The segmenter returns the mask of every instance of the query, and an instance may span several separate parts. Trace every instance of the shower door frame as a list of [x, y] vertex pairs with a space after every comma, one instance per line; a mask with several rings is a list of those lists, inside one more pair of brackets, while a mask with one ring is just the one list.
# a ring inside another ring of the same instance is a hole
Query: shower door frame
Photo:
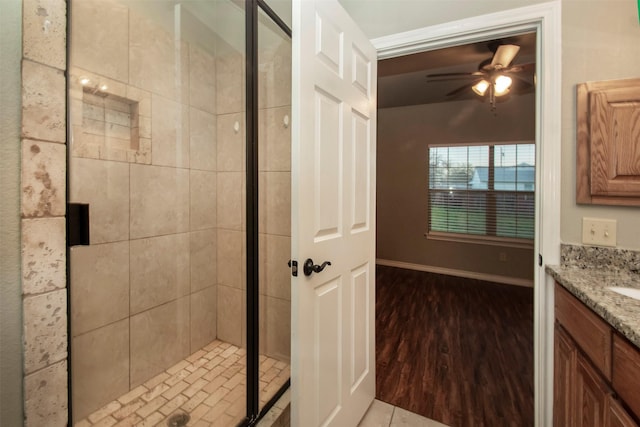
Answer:
[[258, 96], [258, 16], [261, 9], [291, 40], [292, 32], [289, 27], [264, 0], [245, 0], [245, 59], [246, 69], [245, 73], [246, 83], [246, 196], [246, 290], [247, 360], [247, 383], [246, 406], [247, 417], [242, 426], [253, 426], [262, 418], [290, 386], [290, 378], [265, 405], [263, 409], [259, 409], [259, 341], [260, 337], [259, 310], [259, 186], [258, 167], [259, 163], [258, 134], [259, 101]]

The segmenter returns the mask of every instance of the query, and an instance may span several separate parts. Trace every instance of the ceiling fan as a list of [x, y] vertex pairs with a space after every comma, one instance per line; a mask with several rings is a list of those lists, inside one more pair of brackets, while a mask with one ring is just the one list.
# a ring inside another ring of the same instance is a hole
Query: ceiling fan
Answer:
[[532, 86], [524, 77], [518, 74], [534, 72], [535, 63], [510, 65], [520, 50], [520, 46], [514, 44], [492, 45], [488, 47], [495, 53], [492, 57], [485, 60], [480, 63], [477, 71], [469, 73], [452, 73], [430, 74], [426, 76], [429, 81], [464, 80], [470, 80], [470, 82], [446, 94], [446, 96], [453, 96], [470, 89], [479, 96], [483, 97], [488, 95], [489, 102], [493, 110], [495, 109], [496, 97], [504, 96], [511, 91], [514, 77], [520, 80], [520, 88], [528, 88]]

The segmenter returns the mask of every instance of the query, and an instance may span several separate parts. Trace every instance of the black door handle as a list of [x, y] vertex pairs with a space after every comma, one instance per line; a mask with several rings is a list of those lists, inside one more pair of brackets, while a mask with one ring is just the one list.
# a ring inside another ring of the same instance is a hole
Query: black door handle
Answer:
[[310, 258], [305, 261], [303, 268], [303, 271], [305, 275], [306, 276], [310, 276], [313, 272], [318, 273], [322, 271], [323, 271], [326, 266], [331, 265], [331, 261], [326, 261], [320, 265], [314, 265], [314, 261]]

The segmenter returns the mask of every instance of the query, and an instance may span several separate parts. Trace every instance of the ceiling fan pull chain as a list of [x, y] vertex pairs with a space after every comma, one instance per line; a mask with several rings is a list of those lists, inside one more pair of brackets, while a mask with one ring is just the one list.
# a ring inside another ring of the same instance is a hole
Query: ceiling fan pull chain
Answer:
[[489, 100], [491, 107], [491, 111], [494, 112], [495, 112], [496, 108], [496, 102], [495, 91], [494, 87], [495, 83], [492, 82], [489, 87]]

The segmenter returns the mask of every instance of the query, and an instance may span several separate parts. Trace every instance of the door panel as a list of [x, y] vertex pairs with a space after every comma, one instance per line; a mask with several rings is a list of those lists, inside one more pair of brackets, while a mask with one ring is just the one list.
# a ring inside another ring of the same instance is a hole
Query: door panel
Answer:
[[369, 263], [352, 270], [351, 281], [351, 327], [352, 343], [351, 354], [353, 355], [351, 366], [351, 391], [353, 392], [366, 377], [369, 372], [371, 359], [369, 352], [370, 345], [369, 326], [368, 321], [371, 307], [367, 304], [360, 303], [369, 300], [370, 288], [367, 286], [369, 282]]
[[314, 154], [315, 160], [311, 165], [314, 171], [314, 179], [316, 198], [315, 205], [319, 209], [315, 210], [316, 226], [316, 241], [339, 237], [342, 231], [341, 221], [342, 217], [341, 194], [342, 184], [342, 134], [343, 130], [341, 109], [342, 105], [340, 100], [316, 88], [315, 134], [315, 150]]
[[318, 379], [318, 395], [322, 397], [319, 402], [319, 425], [323, 425], [332, 420], [340, 407], [342, 399], [340, 384], [341, 379], [342, 349], [340, 336], [342, 320], [341, 316], [342, 296], [339, 278], [318, 286], [315, 290], [316, 297], [314, 331], [315, 329], [315, 353], [313, 369]]
[[[375, 195], [376, 51], [336, 1], [304, 1], [294, 1], [293, 9], [292, 192], [292, 255], [299, 263], [299, 275], [292, 280], [292, 426], [356, 426], [375, 395], [374, 327]], [[329, 261], [323, 270], [304, 276], [302, 266], [309, 257], [317, 266]]]
[[352, 141], [353, 153], [351, 169], [353, 174], [352, 179], [352, 210], [351, 233], [369, 230], [370, 204], [369, 194], [370, 192], [370, 182], [369, 177], [371, 172], [370, 155], [370, 121], [368, 118], [352, 109]]

